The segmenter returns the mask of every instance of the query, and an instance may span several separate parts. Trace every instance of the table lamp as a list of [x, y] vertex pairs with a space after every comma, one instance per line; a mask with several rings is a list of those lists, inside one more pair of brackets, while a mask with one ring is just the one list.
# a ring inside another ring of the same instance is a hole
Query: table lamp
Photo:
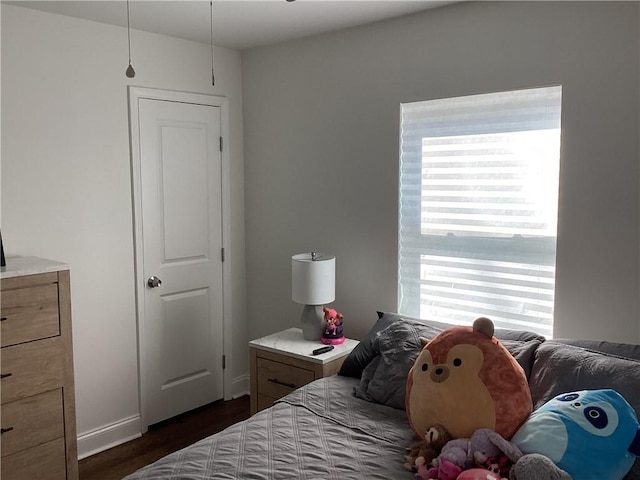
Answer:
[[324, 331], [325, 323], [322, 309], [324, 305], [335, 300], [335, 256], [331, 254], [313, 252], [292, 255], [292, 301], [304, 305], [301, 317], [304, 340], [320, 340]]

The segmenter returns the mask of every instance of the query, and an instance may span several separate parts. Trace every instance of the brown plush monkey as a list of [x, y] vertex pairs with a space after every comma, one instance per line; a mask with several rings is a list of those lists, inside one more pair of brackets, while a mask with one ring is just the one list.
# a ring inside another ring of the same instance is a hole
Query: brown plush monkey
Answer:
[[423, 440], [416, 440], [411, 446], [407, 447], [408, 454], [405, 457], [405, 463], [404, 465], [407, 470], [415, 472], [419, 466], [428, 464], [440, 454], [442, 448], [452, 437], [442, 425], [438, 424], [427, 429]]

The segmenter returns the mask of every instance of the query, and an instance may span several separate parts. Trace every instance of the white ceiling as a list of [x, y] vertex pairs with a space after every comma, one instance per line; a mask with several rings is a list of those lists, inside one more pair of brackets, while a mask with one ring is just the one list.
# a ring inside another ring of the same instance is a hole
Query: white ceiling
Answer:
[[[405, 15], [455, 2], [430, 0], [299, 0], [295, 1], [277, 0], [213, 0], [214, 44], [239, 50], [276, 43], [325, 32], [356, 26]], [[210, 0], [130, 0], [130, 16], [131, 28], [206, 43], [210, 43]], [[121, 26], [127, 26], [126, 0], [94, 0], [48, 1], [22, 0], [4, 2], [14, 5]]]

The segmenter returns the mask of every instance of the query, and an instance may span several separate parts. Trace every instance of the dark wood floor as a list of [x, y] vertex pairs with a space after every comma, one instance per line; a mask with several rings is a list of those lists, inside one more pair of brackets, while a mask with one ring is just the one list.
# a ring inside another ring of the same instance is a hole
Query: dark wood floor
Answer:
[[84, 459], [79, 462], [79, 474], [80, 480], [120, 480], [125, 476], [141, 467], [150, 463], [174, 451], [178, 450], [227, 427], [250, 416], [249, 395], [226, 402], [221, 401], [203, 407], [150, 427], [148, 432], [140, 438]]

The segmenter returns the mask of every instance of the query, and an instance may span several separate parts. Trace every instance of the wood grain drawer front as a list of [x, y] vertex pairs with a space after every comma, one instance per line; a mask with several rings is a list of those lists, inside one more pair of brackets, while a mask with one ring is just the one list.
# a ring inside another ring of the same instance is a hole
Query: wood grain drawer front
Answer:
[[3, 457], [1, 463], [1, 480], [62, 480], [67, 478], [65, 454], [65, 446], [64, 439], [61, 438], [30, 449], [24, 450], [15, 454]]
[[258, 393], [272, 398], [277, 399], [310, 382], [315, 379], [315, 375], [313, 371], [308, 370], [269, 360], [262, 358], [257, 358], [258, 382]]
[[62, 390], [57, 389], [52, 391], [2, 405], [1, 416], [1, 421], [2, 432], [1, 437], [2, 457], [33, 447], [64, 436], [64, 426]]
[[59, 335], [60, 331], [58, 300], [58, 284], [51, 284], [19, 289], [2, 291], [2, 300], [0, 309], [1, 323], [1, 343], [2, 347]]
[[9, 347], [2, 348], [1, 352], [2, 356], [1, 371], [2, 377], [0, 385], [2, 404], [62, 387], [64, 380], [64, 346], [61, 337], [51, 338]]
[[268, 397], [260, 394], [257, 397], [257, 411], [260, 411], [267, 408], [271, 407], [277, 398]]

